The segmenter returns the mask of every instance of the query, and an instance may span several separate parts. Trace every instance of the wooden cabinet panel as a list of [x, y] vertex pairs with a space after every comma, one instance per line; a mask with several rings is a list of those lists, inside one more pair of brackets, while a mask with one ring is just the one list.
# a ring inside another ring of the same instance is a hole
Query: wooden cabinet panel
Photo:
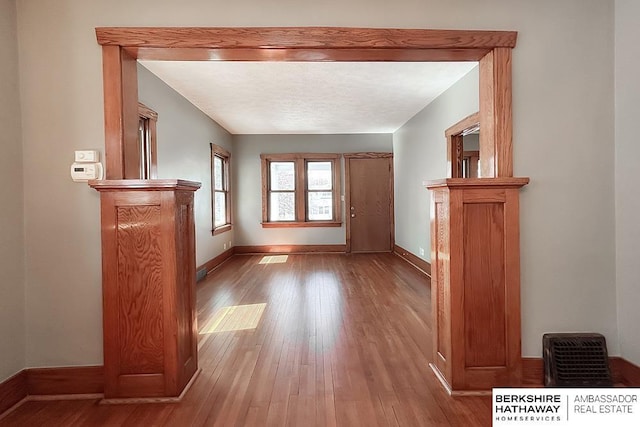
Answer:
[[195, 312], [195, 233], [193, 203], [193, 194], [200, 184], [177, 180], [117, 180], [113, 181], [91, 181], [90, 185], [101, 192], [103, 269], [103, 307], [105, 398], [174, 397], [179, 395], [197, 369], [197, 330]]
[[432, 367], [447, 389], [454, 394], [476, 393], [500, 386], [519, 386], [521, 381], [519, 231], [518, 190], [528, 182], [528, 178], [494, 178], [462, 179], [458, 178], [432, 182], [427, 186], [431, 190], [432, 292], [434, 334], [434, 360]]
[[465, 367], [506, 366], [505, 302], [504, 253], [504, 212], [503, 205], [498, 203], [463, 204], [463, 243], [464, 251], [463, 264], [464, 321]]

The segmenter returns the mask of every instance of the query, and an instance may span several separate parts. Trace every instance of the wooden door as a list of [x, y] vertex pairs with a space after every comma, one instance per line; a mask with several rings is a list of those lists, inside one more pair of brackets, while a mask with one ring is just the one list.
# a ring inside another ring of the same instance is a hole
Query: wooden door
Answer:
[[384, 252], [391, 251], [393, 247], [393, 178], [392, 153], [357, 153], [345, 155], [345, 163], [347, 196], [346, 200], [347, 240], [347, 252]]

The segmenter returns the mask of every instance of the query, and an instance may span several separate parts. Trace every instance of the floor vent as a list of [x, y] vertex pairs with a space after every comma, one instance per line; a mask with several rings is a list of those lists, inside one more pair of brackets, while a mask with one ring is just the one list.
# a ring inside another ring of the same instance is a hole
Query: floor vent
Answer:
[[612, 385], [611, 377], [608, 362], [608, 356], [605, 338], [601, 334], [587, 333], [550, 333], [543, 335], [543, 355], [545, 370], [545, 386], [550, 387], [600, 387]]
[[207, 270], [206, 268], [202, 268], [196, 272], [196, 282], [199, 282], [204, 279], [207, 275]]

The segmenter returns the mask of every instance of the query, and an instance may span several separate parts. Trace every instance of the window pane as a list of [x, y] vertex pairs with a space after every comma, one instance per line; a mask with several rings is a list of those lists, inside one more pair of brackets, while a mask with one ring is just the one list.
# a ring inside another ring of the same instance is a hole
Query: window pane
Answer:
[[333, 192], [308, 192], [308, 220], [333, 220]]
[[295, 197], [293, 192], [282, 192], [280, 193], [270, 193], [269, 221], [295, 221]]
[[307, 168], [307, 190], [332, 190], [332, 162], [328, 162], [307, 162], [306, 166]]
[[214, 190], [223, 191], [223, 159], [218, 156], [214, 156], [213, 160], [214, 178]]
[[270, 189], [278, 191], [293, 191], [295, 188], [295, 162], [270, 162]]
[[226, 216], [226, 194], [223, 192], [215, 192], [214, 207], [215, 205], [214, 220], [214, 227], [225, 225], [227, 223]]

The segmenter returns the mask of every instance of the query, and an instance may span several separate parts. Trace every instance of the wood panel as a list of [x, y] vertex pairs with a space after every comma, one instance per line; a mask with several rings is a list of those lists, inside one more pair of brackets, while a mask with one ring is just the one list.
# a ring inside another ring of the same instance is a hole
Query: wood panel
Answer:
[[464, 319], [465, 367], [506, 366], [506, 321], [504, 268], [500, 260], [504, 259], [504, 210], [502, 204], [494, 203], [464, 204], [463, 210], [464, 282], [463, 286], [464, 300]]
[[28, 395], [68, 395], [91, 394], [99, 394], [104, 392], [104, 371], [103, 366], [75, 366], [71, 367], [35, 368], [26, 369], [27, 377]]
[[90, 185], [101, 192], [103, 256], [103, 313], [105, 380], [104, 394], [107, 399], [133, 397], [178, 396], [197, 369], [197, 330], [195, 316], [195, 229], [193, 217], [193, 193], [201, 184], [175, 180], [119, 180], [115, 181], [91, 181]]
[[346, 252], [346, 245], [253, 245], [251, 246], [234, 246], [234, 254], [271, 254], [278, 253], [282, 254], [297, 253], [325, 253]]
[[[487, 397], [450, 398], [427, 367], [432, 356], [429, 285], [424, 275], [396, 255], [388, 254], [292, 254], [286, 264], [258, 264], [263, 256], [235, 256], [219, 267], [198, 285], [198, 314], [201, 372], [180, 403], [100, 405], [96, 399], [85, 401], [27, 402], [0, 422], [4, 426], [74, 425], [83, 426], [286, 426], [458, 426], [479, 427], [491, 425], [491, 399]], [[246, 307], [252, 304], [266, 304], [255, 329], [211, 332], [220, 311], [226, 307]]]
[[448, 179], [431, 182], [427, 184], [432, 193], [431, 201], [432, 255], [434, 262], [432, 268], [434, 312], [434, 370], [449, 391], [454, 394], [485, 391], [498, 386], [519, 386], [522, 380], [522, 365], [520, 341], [520, 309], [519, 216], [518, 193], [520, 187], [528, 182], [527, 178]]
[[345, 179], [347, 191], [346, 203], [347, 241], [347, 252], [368, 252], [391, 251], [394, 238], [393, 233], [393, 162], [386, 152], [384, 156], [378, 156], [371, 154], [360, 153], [357, 157], [350, 154], [345, 154]]
[[160, 204], [155, 205], [139, 206], [116, 206], [116, 245], [118, 252], [117, 270], [118, 274], [118, 305], [108, 309], [116, 309], [119, 343], [118, 367], [120, 375], [135, 374], [155, 374], [164, 372], [163, 287], [163, 260], [160, 246], [161, 228]]
[[511, 67], [512, 54], [511, 49], [497, 48], [480, 60], [479, 68], [480, 76], [480, 125], [481, 129], [480, 136], [481, 177], [489, 178], [494, 177], [513, 177], [512, 140], [512, 72]]
[[394, 244], [394, 253], [404, 259], [408, 262], [414, 266], [420, 271], [430, 277], [431, 271], [431, 264], [428, 262], [396, 244]]
[[[192, 27], [100, 27], [95, 29], [98, 43], [102, 45], [156, 48], [247, 49], [262, 49], [279, 48], [302, 49], [306, 48], [321, 49], [361, 49], [366, 48], [385, 49], [402, 48], [425, 49], [492, 49], [497, 47], [514, 48], [518, 33], [511, 31], [443, 30], [329, 27], [222, 27], [214, 28]], [[477, 60], [480, 58], [467, 58], [467, 60]]]
[[103, 80], [105, 131], [105, 157], [106, 179], [131, 179], [140, 178], [140, 152], [138, 144], [138, 107], [137, 66], [136, 59], [117, 46], [103, 46]]
[[28, 394], [27, 379], [26, 371], [22, 370], [6, 380], [0, 383], [0, 419], [3, 419], [3, 413], [13, 407], [27, 397]]

